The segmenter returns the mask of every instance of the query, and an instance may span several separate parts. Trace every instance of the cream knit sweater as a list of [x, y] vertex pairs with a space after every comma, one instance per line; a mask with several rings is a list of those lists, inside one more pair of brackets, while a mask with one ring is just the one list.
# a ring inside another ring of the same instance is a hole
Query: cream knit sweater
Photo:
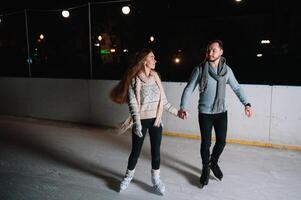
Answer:
[[151, 71], [150, 75], [146, 76], [142, 71], [137, 77], [133, 78], [132, 82], [130, 85], [128, 93], [128, 102], [130, 113], [134, 123], [141, 123], [140, 120], [143, 119], [155, 118], [160, 117], [160, 125], [161, 123], [161, 116], [163, 111], [164, 110], [160, 111], [160, 100], [162, 103], [163, 109], [167, 111], [176, 116], [178, 115], [178, 110], [174, 107], [168, 102], [160, 80], [158, 75], [155, 71]]
[[128, 103], [130, 115], [124, 122], [120, 124], [119, 130], [119, 134], [122, 134], [134, 124], [141, 124], [141, 119], [145, 119], [156, 118], [155, 123], [154, 121], [154, 126], [160, 126], [162, 123], [161, 119], [163, 110], [165, 110], [174, 115], [177, 116], [178, 110], [174, 107], [168, 102], [160, 79], [158, 75], [155, 71], [151, 71], [150, 75], [146, 76], [143, 72], [139, 73], [138, 76], [134, 77], [129, 87], [128, 94]]

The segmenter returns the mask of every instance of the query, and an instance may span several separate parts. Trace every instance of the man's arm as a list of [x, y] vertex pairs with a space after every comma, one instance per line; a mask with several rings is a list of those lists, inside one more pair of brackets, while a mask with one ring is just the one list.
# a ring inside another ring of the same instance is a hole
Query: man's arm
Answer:
[[229, 78], [228, 82], [230, 86], [236, 95], [239, 99], [241, 103], [245, 106], [245, 114], [249, 117], [251, 117], [253, 112], [252, 111], [251, 105], [249, 101], [248, 101], [243, 89], [242, 88], [235, 77], [233, 71], [228, 67]]
[[196, 67], [195, 67], [191, 74], [190, 78], [187, 84], [182, 93], [180, 107], [181, 110], [185, 110], [187, 106], [189, 99], [191, 95], [195, 89], [199, 82], [200, 76], [200, 67], [198, 66]]
[[239, 99], [242, 104], [245, 105], [249, 103], [243, 89], [242, 88], [235, 77], [232, 70], [228, 66], [228, 70], [229, 76], [228, 82], [230, 86], [236, 95]]
[[178, 112], [178, 116], [183, 119], [186, 119], [188, 116], [188, 114], [186, 110], [187, 105], [190, 97], [193, 92], [198, 84], [200, 79], [200, 67], [198, 66], [196, 67], [195, 67], [191, 74], [190, 78], [186, 86], [183, 91], [181, 98], [180, 109]]

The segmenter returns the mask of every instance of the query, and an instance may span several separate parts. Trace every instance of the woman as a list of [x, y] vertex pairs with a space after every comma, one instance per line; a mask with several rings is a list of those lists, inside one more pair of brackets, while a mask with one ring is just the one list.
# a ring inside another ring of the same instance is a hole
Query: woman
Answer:
[[162, 135], [162, 123], [161, 121], [163, 110], [165, 110], [178, 117], [178, 110], [171, 105], [167, 100], [159, 77], [155, 69], [156, 62], [154, 54], [152, 50], [147, 48], [145, 48], [136, 54], [135, 60], [133, 66], [129, 68], [120, 82], [113, 89], [110, 95], [112, 100], [117, 103], [128, 103], [130, 113], [130, 117], [123, 123], [122, 128], [124, 133], [129, 127], [132, 127], [132, 149], [128, 161], [126, 173], [120, 185], [120, 191], [125, 190], [131, 181], [134, 175], [135, 169], [147, 130], [149, 131], [151, 147], [151, 163], [152, 167], [151, 174], [151, 179], [154, 188], [159, 194], [163, 195], [165, 190], [165, 186], [160, 178], [160, 150]]

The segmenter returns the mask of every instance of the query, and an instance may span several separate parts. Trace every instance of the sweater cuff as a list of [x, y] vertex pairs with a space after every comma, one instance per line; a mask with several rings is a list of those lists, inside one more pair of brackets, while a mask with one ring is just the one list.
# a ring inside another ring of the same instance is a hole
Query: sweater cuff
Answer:
[[177, 116], [178, 114], [178, 108], [177, 110], [174, 106], [169, 112], [174, 115]]
[[246, 107], [247, 106], [251, 107], [251, 104], [250, 103], [246, 103], [244, 106]]

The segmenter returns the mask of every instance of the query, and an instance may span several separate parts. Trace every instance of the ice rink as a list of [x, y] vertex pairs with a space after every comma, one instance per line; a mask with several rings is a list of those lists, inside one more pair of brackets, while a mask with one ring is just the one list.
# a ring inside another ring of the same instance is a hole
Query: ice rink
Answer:
[[131, 145], [130, 133], [119, 136], [114, 129], [35, 119], [0, 116], [0, 200], [7, 200], [119, 200], [140, 200], [159, 199], [184, 200], [301, 200], [301, 151], [257, 147], [228, 143], [220, 160], [220, 166], [224, 173], [223, 181], [218, 181], [212, 176], [207, 186], [202, 189], [199, 186], [199, 177], [201, 173], [201, 160], [199, 152], [200, 140], [188, 139], [163, 135], [161, 150], [161, 177], [166, 186], [166, 192], [164, 196], [159, 196], [152, 191], [150, 176], [150, 151], [149, 138], [146, 137], [141, 155], [137, 165], [135, 177], [127, 190], [119, 193], [119, 184], [125, 172]]

